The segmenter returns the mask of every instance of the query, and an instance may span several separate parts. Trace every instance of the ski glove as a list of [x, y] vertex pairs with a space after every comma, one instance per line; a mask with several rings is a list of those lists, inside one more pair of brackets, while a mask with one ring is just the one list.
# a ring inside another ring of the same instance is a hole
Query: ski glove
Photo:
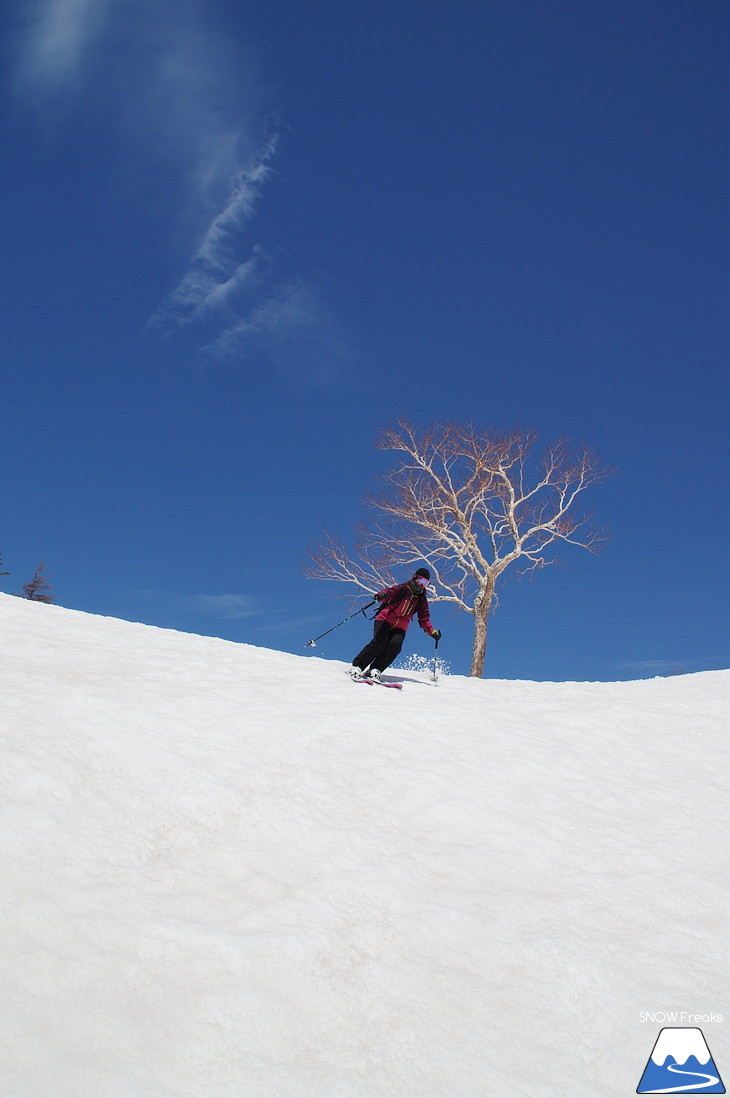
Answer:
[[440, 639], [442, 635], [441, 630], [437, 629], [431, 633], [431, 635], [432, 639], [437, 640], [435, 641], [440, 640]]

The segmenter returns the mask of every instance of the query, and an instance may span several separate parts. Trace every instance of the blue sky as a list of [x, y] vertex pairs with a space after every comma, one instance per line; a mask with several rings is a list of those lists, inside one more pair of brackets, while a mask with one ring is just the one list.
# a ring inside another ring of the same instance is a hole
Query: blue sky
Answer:
[[[6, 591], [17, 591], [43, 559], [61, 605], [303, 653], [305, 642], [349, 612], [333, 586], [304, 578], [300, 566], [323, 525], [343, 534], [362, 515], [358, 501], [386, 460], [372, 445], [381, 428], [401, 414], [420, 424], [439, 417], [532, 427], [546, 440], [565, 434], [590, 444], [620, 475], [593, 490], [591, 502], [615, 535], [599, 557], [575, 550], [531, 581], [505, 580], [490, 625], [486, 674], [515, 679], [621, 679], [728, 666], [727, 369], [730, 298], [728, 174], [730, 9], [725, 0], [555, 1], [349, 4], [194, 0], [7, 0], [1, 12], [4, 284], [2, 299], [2, 538]], [[445, 633], [440, 648], [455, 673], [468, 670], [470, 622], [435, 604], [432, 617]], [[360, 617], [323, 641], [316, 654], [347, 660], [363, 645], [370, 626]], [[431, 655], [433, 643], [413, 628], [405, 650]]]

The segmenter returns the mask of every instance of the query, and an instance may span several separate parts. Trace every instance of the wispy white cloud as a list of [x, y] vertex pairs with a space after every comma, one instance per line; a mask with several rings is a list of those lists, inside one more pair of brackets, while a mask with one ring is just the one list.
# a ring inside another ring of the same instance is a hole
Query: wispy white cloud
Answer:
[[713, 669], [725, 666], [722, 661], [712, 657], [695, 657], [687, 659], [682, 658], [670, 659], [649, 659], [632, 661], [618, 665], [618, 670], [643, 677], [654, 676], [669, 676], [693, 673], [700, 671]]
[[249, 297], [245, 310], [201, 349], [203, 354], [217, 361], [229, 361], [244, 358], [252, 351], [263, 357], [285, 374], [304, 376], [316, 383], [326, 383], [339, 376], [355, 363], [355, 355], [349, 343], [338, 331], [338, 323], [315, 288], [302, 280], [294, 279], [268, 286], [259, 286], [255, 298]]
[[254, 597], [236, 594], [227, 594], [211, 595], [201, 594], [181, 598], [181, 602], [190, 608], [217, 618], [229, 620], [253, 617], [261, 612], [260, 600]]
[[166, 337], [183, 327], [216, 319], [226, 327], [237, 324], [251, 297], [270, 275], [270, 263], [264, 249], [255, 244], [244, 256], [244, 232], [269, 171], [269, 163], [274, 154], [276, 142], [273, 136], [254, 157], [250, 166], [238, 170], [232, 179], [230, 196], [221, 211], [214, 215], [186, 271], [178, 284], [162, 302], [147, 325], [148, 331]]
[[177, 169], [189, 192], [189, 200], [207, 223], [207, 206], [220, 203], [235, 175], [250, 167], [260, 146], [265, 100], [257, 65], [243, 45], [215, 30], [204, 0], [24, 0], [24, 32], [17, 42], [14, 76], [15, 91], [41, 116], [49, 115], [53, 119], [81, 108], [84, 117], [101, 108], [105, 123], [130, 147]]
[[134, 594], [148, 603], [168, 611], [194, 613], [220, 620], [230, 620], [254, 617], [263, 613], [265, 609], [263, 601], [259, 597], [234, 593], [185, 595], [173, 593], [148, 590], [138, 590]]
[[[280, 620], [269, 620], [264, 624], [256, 625], [256, 632], [260, 634], [273, 633], [300, 633], [304, 639], [308, 634], [318, 631], [311, 626], [316, 625], [321, 628], [322, 617], [313, 615], [295, 618], [291, 618], [287, 610], [282, 611], [271, 611], [271, 617], [276, 614], [280, 615]], [[304, 647], [307, 642], [303, 639], [302, 646]]]
[[112, 0], [37, 0], [26, 7], [27, 21], [24, 36], [19, 44], [15, 73], [16, 89], [23, 96], [33, 99], [51, 99], [61, 93], [68, 93], [79, 83], [88, 50], [101, 31], [110, 12]]
[[217, 362], [248, 361], [252, 356], [267, 361], [282, 372], [323, 384], [341, 375], [355, 360], [354, 352], [319, 290], [304, 278], [285, 274], [280, 270], [281, 262], [260, 244], [247, 245], [247, 230], [262, 190], [272, 171], [271, 163], [277, 148], [277, 136], [273, 134], [253, 157], [250, 166], [237, 172], [233, 179], [229, 199], [208, 225], [200, 244], [176, 287], [164, 298], [146, 326], [146, 331], [166, 340], [186, 329], [197, 338], [198, 351], [205, 360]]
[[279, 369], [321, 381], [343, 372], [353, 357], [321, 293], [301, 274], [285, 271], [281, 249], [251, 239], [252, 222], [273, 173], [279, 135], [271, 121], [264, 85], [251, 52], [218, 31], [207, 0], [25, 0], [30, 17], [17, 51], [16, 90], [45, 121], [71, 115], [83, 104], [84, 116], [96, 110], [116, 133], [122, 149], [144, 159], [136, 175], [145, 179], [165, 178], [166, 193], [155, 199], [179, 225], [197, 243], [190, 246], [190, 258], [176, 284], [153, 311], [144, 331], [156, 339], [184, 338], [206, 362], [264, 358]]
[[162, 301], [146, 326], [147, 332], [165, 340], [187, 329], [196, 338], [198, 351], [205, 360], [216, 362], [244, 362], [254, 357], [266, 361], [285, 374], [318, 383], [328, 383], [348, 369], [356, 361], [353, 350], [319, 290], [304, 278], [281, 273], [280, 262], [260, 244], [247, 246], [247, 228], [263, 186], [269, 175], [277, 141], [274, 135], [248, 167], [236, 173], [229, 200], [208, 226], [199, 246], [177, 286]]

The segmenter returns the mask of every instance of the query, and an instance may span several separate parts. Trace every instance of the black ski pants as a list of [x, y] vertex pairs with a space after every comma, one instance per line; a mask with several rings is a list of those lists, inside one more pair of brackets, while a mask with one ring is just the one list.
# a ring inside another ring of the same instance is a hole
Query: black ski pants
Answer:
[[395, 628], [383, 620], [376, 620], [374, 624], [374, 637], [353, 660], [353, 665], [363, 670], [370, 668], [383, 671], [389, 667], [397, 657], [400, 652], [405, 636], [404, 630]]

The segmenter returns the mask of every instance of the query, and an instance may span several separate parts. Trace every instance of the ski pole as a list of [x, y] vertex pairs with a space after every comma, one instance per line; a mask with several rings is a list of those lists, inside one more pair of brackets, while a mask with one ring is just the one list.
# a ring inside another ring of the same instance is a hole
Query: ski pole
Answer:
[[377, 602], [376, 598], [369, 603], [356, 611], [314, 639], [310, 639], [306, 642], [305, 647], [315, 647], [318, 640], [327, 635], [335, 629], [362, 613], [364, 614], [366, 610], [373, 606]]
[[437, 653], [439, 641], [440, 638], [436, 638], [435, 642], [434, 657], [433, 668], [432, 681], [436, 682], [438, 677], [437, 674]]

